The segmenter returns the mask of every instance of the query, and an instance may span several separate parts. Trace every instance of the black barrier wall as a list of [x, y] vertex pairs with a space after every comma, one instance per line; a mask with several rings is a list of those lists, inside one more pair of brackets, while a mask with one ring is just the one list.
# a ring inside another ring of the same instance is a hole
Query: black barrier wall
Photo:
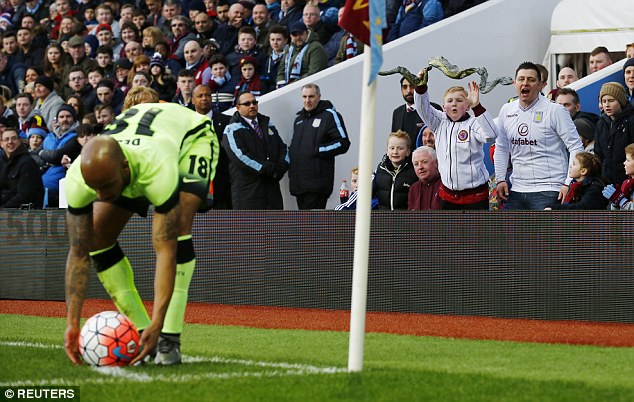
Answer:
[[[505, 213], [497, 212], [378, 212], [373, 211], [367, 305], [370, 311], [381, 311], [544, 319], [634, 322], [634, 266], [632, 214], [627, 212], [596, 212], [574, 213], [546, 212]], [[197, 266], [190, 290], [190, 302], [334, 309], [350, 309], [355, 212], [339, 211], [282, 211], [278, 212], [244, 211], [212, 211], [198, 216], [194, 228]], [[67, 248], [64, 211], [5, 211], [0, 211], [2, 226], [0, 234], [0, 299], [64, 300], [64, 270]], [[151, 299], [154, 262], [151, 240], [151, 220], [134, 217], [119, 241], [133, 264], [137, 286], [143, 299]], [[94, 272], [90, 282], [89, 297], [107, 298]]]

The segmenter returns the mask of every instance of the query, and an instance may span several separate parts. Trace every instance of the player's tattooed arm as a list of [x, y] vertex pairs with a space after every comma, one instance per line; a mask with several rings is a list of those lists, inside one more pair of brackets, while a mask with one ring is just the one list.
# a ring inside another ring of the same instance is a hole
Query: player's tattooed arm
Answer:
[[86, 296], [90, 266], [90, 243], [93, 238], [92, 221], [92, 213], [80, 215], [67, 214], [67, 225], [69, 234], [70, 248], [67, 259], [66, 272], [66, 295], [67, 323], [64, 338], [64, 351], [73, 364], [81, 364], [79, 348], [79, 325], [83, 303]]
[[88, 278], [91, 264], [91, 260], [89, 254], [91, 243], [90, 243], [93, 238], [92, 221], [92, 213], [77, 215], [67, 213], [67, 225], [69, 234], [70, 246], [66, 266], [66, 293], [67, 315], [70, 324], [79, 324], [81, 310], [86, 294], [88, 286]]

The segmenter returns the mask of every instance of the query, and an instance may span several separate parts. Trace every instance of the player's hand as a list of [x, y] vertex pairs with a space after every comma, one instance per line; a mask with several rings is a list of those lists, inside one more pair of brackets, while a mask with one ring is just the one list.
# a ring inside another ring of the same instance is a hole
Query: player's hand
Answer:
[[83, 364], [82, 363], [81, 357], [79, 349], [79, 337], [80, 331], [79, 327], [68, 324], [64, 336], [64, 349], [66, 354], [73, 364], [79, 365]]
[[128, 365], [134, 366], [139, 362], [143, 362], [145, 357], [152, 353], [156, 349], [162, 325], [157, 325], [152, 324], [143, 330], [140, 340], [139, 344], [140, 352]]
[[509, 192], [508, 185], [506, 182], [501, 182], [497, 184], [497, 193], [500, 198], [505, 201], [509, 200], [508, 199]]
[[67, 155], [63, 155], [61, 162], [62, 166], [64, 166], [65, 169], [68, 169], [70, 166], [72, 162], [71, 158]]
[[468, 100], [472, 108], [476, 106], [480, 103], [479, 98], [480, 91], [478, 85], [475, 81], [471, 81], [473, 82], [468, 83], [468, 87], [469, 91], [468, 96]]
[[563, 203], [563, 201], [569, 190], [569, 186], [565, 185], [564, 185], [560, 188], [559, 192], [558, 197], [557, 199]]

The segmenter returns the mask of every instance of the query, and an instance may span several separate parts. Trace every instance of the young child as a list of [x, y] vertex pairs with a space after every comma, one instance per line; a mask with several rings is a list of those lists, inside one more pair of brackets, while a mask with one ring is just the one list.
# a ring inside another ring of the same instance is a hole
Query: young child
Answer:
[[160, 53], [156, 52], [151, 59], [150, 64], [150, 72], [152, 77], [151, 88], [157, 91], [159, 95], [159, 99], [168, 102], [174, 97], [176, 89], [176, 83], [173, 77], [165, 72], [165, 65]]
[[604, 183], [600, 177], [601, 171], [601, 162], [596, 156], [588, 152], [579, 152], [575, 156], [569, 169], [569, 175], [573, 180], [569, 186], [569, 190], [564, 198], [563, 203], [558, 203], [550, 206], [545, 210], [605, 210], [608, 201], [603, 197], [601, 193], [604, 187]]
[[418, 179], [413, 167], [410, 156], [411, 140], [408, 134], [401, 129], [389, 135], [387, 145], [387, 152], [375, 170], [373, 180], [373, 198], [377, 198], [379, 203], [379, 209], [400, 210], [407, 210], [408, 206], [408, 195], [411, 184], [415, 183]]
[[[358, 185], [358, 167], [354, 167], [351, 172], [350, 182], [351, 188], [351, 193], [348, 200], [345, 202], [336, 206], [334, 209], [337, 210], [356, 210], [357, 193]], [[371, 209], [376, 209], [379, 204], [377, 198], [371, 198]]]
[[234, 97], [243, 92], [249, 92], [254, 95], [257, 99], [269, 91], [269, 87], [261, 79], [256, 61], [252, 56], [246, 56], [240, 60], [239, 64], [241, 73], [240, 80], [236, 86], [235, 85]]
[[623, 164], [624, 166], [625, 173], [629, 178], [623, 182], [619, 188], [618, 188], [611, 184], [605, 187], [602, 195], [610, 201], [610, 209], [615, 210], [634, 210], [634, 203], [632, 200], [634, 189], [634, 144], [629, 144], [625, 149], [626, 158]]
[[[442, 183], [439, 195], [444, 201], [443, 210], [489, 210], [488, 191], [489, 174], [484, 163], [483, 145], [494, 141], [497, 136], [495, 125], [492, 118], [479, 101], [479, 86], [473, 81], [468, 85], [469, 93], [461, 86], [450, 87], [445, 93], [443, 99], [443, 112], [437, 110], [431, 106], [427, 89], [427, 70], [423, 69], [418, 73], [423, 85], [415, 87], [415, 107], [422, 120], [435, 134], [438, 163]], [[471, 116], [467, 113], [470, 108], [476, 117]]]
[[264, 63], [266, 56], [257, 46], [257, 42], [256, 40], [257, 34], [255, 30], [252, 26], [244, 26], [239, 29], [238, 36], [238, 43], [235, 50], [227, 55], [228, 68], [232, 76], [237, 77], [240, 75], [240, 62], [244, 57], [249, 56], [253, 57], [258, 71], [260, 71]]
[[99, 23], [96, 18], [96, 12], [94, 7], [92, 6], [88, 6], [84, 11], [84, 25], [86, 26], [87, 30], [90, 30], [96, 26], [100, 24]]
[[232, 81], [232, 76], [228, 69], [228, 65], [227, 61], [222, 54], [216, 54], [208, 61], [212, 71], [212, 77], [208, 84], [212, 92], [212, 107], [215, 113], [221, 113], [231, 108], [234, 102], [234, 97], [235, 81]]

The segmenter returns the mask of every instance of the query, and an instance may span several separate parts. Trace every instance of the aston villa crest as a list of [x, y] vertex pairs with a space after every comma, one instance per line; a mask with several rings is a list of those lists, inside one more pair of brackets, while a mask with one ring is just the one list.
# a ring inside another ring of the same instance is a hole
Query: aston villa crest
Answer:
[[533, 113], [535, 114], [534, 115], [533, 120], [536, 123], [541, 123], [543, 119], [543, 112], [541, 111], [537, 111]]

